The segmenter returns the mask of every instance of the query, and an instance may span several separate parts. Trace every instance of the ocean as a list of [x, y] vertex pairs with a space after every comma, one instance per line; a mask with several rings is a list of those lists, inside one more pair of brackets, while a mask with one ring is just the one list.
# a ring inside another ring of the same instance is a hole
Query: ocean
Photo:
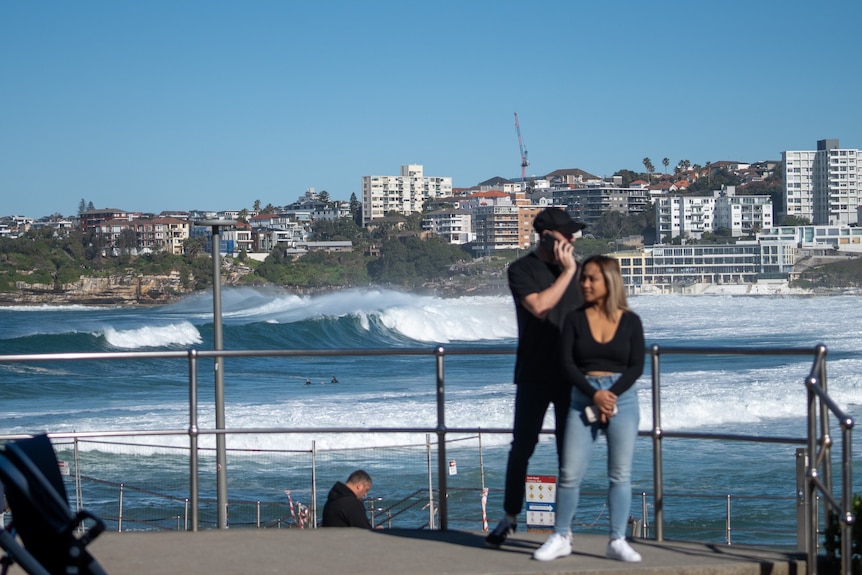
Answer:
[[[225, 288], [222, 292], [224, 349], [274, 349], [515, 348], [517, 329], [510, 295], [444, 298], [382, 289], [344, 291], [303, 297], [279, 290]], [[230, 525], [302, 525], [302, 511], [315, 499], [321, 508], [329, 486], [361, 466], [374, 476], [371, 505], [379, 521], [402, 527], [421, 527], [432, 519], [426, 505], [430, 450], [423, 434], [346, 433], [240, 434], [227, 437]], [[434, 357], [430, 356], [226, 358], [224, 369], [227, 428], [434, 427], [436, 423]], [[719, 296], [643, 295], [630, 298], [630, 305], [643, 319], [647, 345], [723, 348], [828, 347], [828, 389], [840, 406], [854, 416], [862, 403], [862, 308], [859, 296]], [[46, 432], [186, 429], [188, 425], [188, 363], [170, 358], [132, 361], [0, 362], [0, 435]], [[734, 542], [795, 544], [796, 445], [667, 438], [664, 442], [665, 534], [724, 542], [730, 513]], [[803, 384], [814, 357], [703, 355], [662, 357], [662, 425], [665, 430], [803, 438], [805, 433], [806, 393]], [[200, 294], [160, 307], [0, 307], [0, 354], [213, 349], [212, 294]], [[75, 452], [69, 442], [57, 442], [59, 458], [81, 468], [83, 487], [68, 478], [71, 497], [109, 520], [109, 529], [180, 528], [185, 522], [188, 466], [180, 451], [188, 446], [187, 436], [81, 440]], [[450, 356], [446, 358], [446, 426], [453, 428], [508, 428], [512, 422], [514, 354]], [[500, 513], [508, 434], [459, 435], [449, 448], [450, 528], [482, 529], [484, 516], [493, 525]], [[574, 531], [606, 531], [604, 448], [597, 448]], [[652, 450], [649, 438], [641, 437], [635, 463], [633, 517], [652, 516]], [[199, 366], [201, 427], [214, 427], [212, 360]], [[214, 493], [213, 437], [202, 435], [201, 495], [204, 508]], [[531, 461], [530, 474], [556, 474], [552, 436], [545, 436]], [[651, 423], [650, 361], [638, 386], [642, 431]], [[859, 478], [860, 446], [854, 442], [855, 478]], [[482, 509], [481, 487], [489, 488], [487, 507]], [[129, 506], [118, 511], [118, 488]], [[276, 519], [259, 519], [261, 508]], [[313, 467], [317, 493], [310, 487]], [[545, 428], [554, 427], [550, 413]], [[854, 478], [854, 493], [862, 484]]]

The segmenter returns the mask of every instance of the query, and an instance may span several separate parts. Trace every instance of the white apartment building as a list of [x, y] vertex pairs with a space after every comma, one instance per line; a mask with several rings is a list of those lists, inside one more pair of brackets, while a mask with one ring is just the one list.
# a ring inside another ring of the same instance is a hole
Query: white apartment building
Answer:
[[714, 232], [713, 220], [715, 209], [715, 196], [662, 196], [656, 198], [655, 203], [657, 239], [661, 242], [668, 242], [678, 236], [700, 239], [704, 232]]
[[784, 176], [784, 214], [807, 219], [814, 225], [858, 224], [858, 209], [862, 201], [860, 160], [862, 155], [859, 149], [840, 149], [838, 139], [818, 140], [816, 151], [786, 151], [782, 153]]
[[472, 216], [470, 212], [459, 209], [440, 209], [424, 215], [421, 224], [422, 230], [433, 232], [442, 238], [448, 243], [458, 245], [468, 243], [473, 240], [474, 236], [472, 229]]
[[735, 186], [727, 186], [720, 190], [714, 191], [712, 196], [660, 196], [656, 198], [656, 231], [661, 242], [668, 242], [675, 237], [681, 236], [699, 240], [705, 232], [713, 233], [722, 228], [728, 229], [733, 237], [751, 235], [774, 224], [771, 197], [766, 195], [750, 195], [736, 196]]
[[835, 250], [840, 252], [857, 253], [862, 253], [862, 227], [852, 226], [831, 226], [825, 225], [813, 226], [782, 226], [766, 229], [757, 234], [757, 240], [762, 243], [767, 242], [789, 242], [802, 249], [809, 250]]
[[362, 202], [363, 224], [367, 224], [371, 220], [384, 217], [391, 211], [406, 215], [422, 211], [427, 199], [452, 196], [452, 177], [424, 177], [422, 165], [401, 165], [400, 176], [362, 176]]
[[773, 208], [770, 195], [752, 195], [736, 196], [735, 191], [735, 186], [726, 186], [725, 188], [714, 193], [715, 199], [715, 216], [714, 221], [715, 229], [724, 228], [730, 230], [732, 237], [750, 235], [759, 231], [773, 226]]
[[638, 288], [646, 285], [667, 286], [701, 283], [712, 284], [729, 284], [752, 283], [762, 279], [789, 279], [793, 271], [793, 266], [799, 257], [799, 250], [792, 241], [746, 241], [733, 244], [715, 244], [680, 246], [656, 246], [642, 250], [629, 251], [612, 254], [620, 262], [621, 270], [626, 285]]

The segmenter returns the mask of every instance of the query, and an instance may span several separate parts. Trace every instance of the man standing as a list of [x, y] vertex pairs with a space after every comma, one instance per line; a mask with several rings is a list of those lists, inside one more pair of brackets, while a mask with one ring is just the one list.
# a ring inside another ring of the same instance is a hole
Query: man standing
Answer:
[[553, 402], [555, 413], [555, 430], [558, 458], [562, 451], [562, 443], [571, 390], [564, 382], [559, 345], [560, 328], [566, 315], [580, 304], [580, 295], [575, 277], [577, 266], [573, 252], [574, 235], [586, 227], [584, 223], [576, 222], [561, 208], [549, 207], [539, 213], [532, 224], [541, 239], [535, 250], [511, 264], [508, 270], [509, 286], [515, 302], [519, 337], [516, 358], [514, 381], [517, 386], [512, 442], [507, 464], [504, 505], [505, 516], [485, 539], [488, 546], [499, 547], [516, 528], [518, 515], [522, 509], [525, 492], [525, 483], [529, 460], [537, 443], [548, 406]]
[[361, 500], [366, 497], [372, 485], [371, 475], [362, 470], [355, 470], [348, 478], [346, 483], [336, 482], [330, 491], [323, 509], [322, 527], [356, 527], [368, 529], [372, 528], [367, 516], [365, 508]]

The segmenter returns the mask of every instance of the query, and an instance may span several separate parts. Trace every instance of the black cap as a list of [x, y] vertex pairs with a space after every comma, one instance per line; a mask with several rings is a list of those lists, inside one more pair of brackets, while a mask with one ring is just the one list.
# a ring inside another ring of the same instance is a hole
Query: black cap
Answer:
[[556, 230], [568, 236], [573, 235], [586, 227], [585, 223], [574, 221], [562, 208], [550, 207], [541, 211], [536, 217], [533, 224], [535, 230], [540, 234], [546, 230]]

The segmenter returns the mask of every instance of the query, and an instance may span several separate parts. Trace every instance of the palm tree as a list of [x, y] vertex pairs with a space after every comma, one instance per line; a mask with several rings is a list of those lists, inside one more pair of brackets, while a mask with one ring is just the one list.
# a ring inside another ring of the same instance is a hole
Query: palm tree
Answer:
[[669, 165], [670, 161], [669, 158], [665, 157], [664, 159], [663, 157], [662, 163], [664, 166], [665, 170], [664, 172], [666, 176], [667, 174], [667, 169]]
[[648, 178], [649, 183], [651, 183], [651, 176], [654, 170], [654, 166], [649, 157], [645, 157], [642, 162], [647, 172]]

